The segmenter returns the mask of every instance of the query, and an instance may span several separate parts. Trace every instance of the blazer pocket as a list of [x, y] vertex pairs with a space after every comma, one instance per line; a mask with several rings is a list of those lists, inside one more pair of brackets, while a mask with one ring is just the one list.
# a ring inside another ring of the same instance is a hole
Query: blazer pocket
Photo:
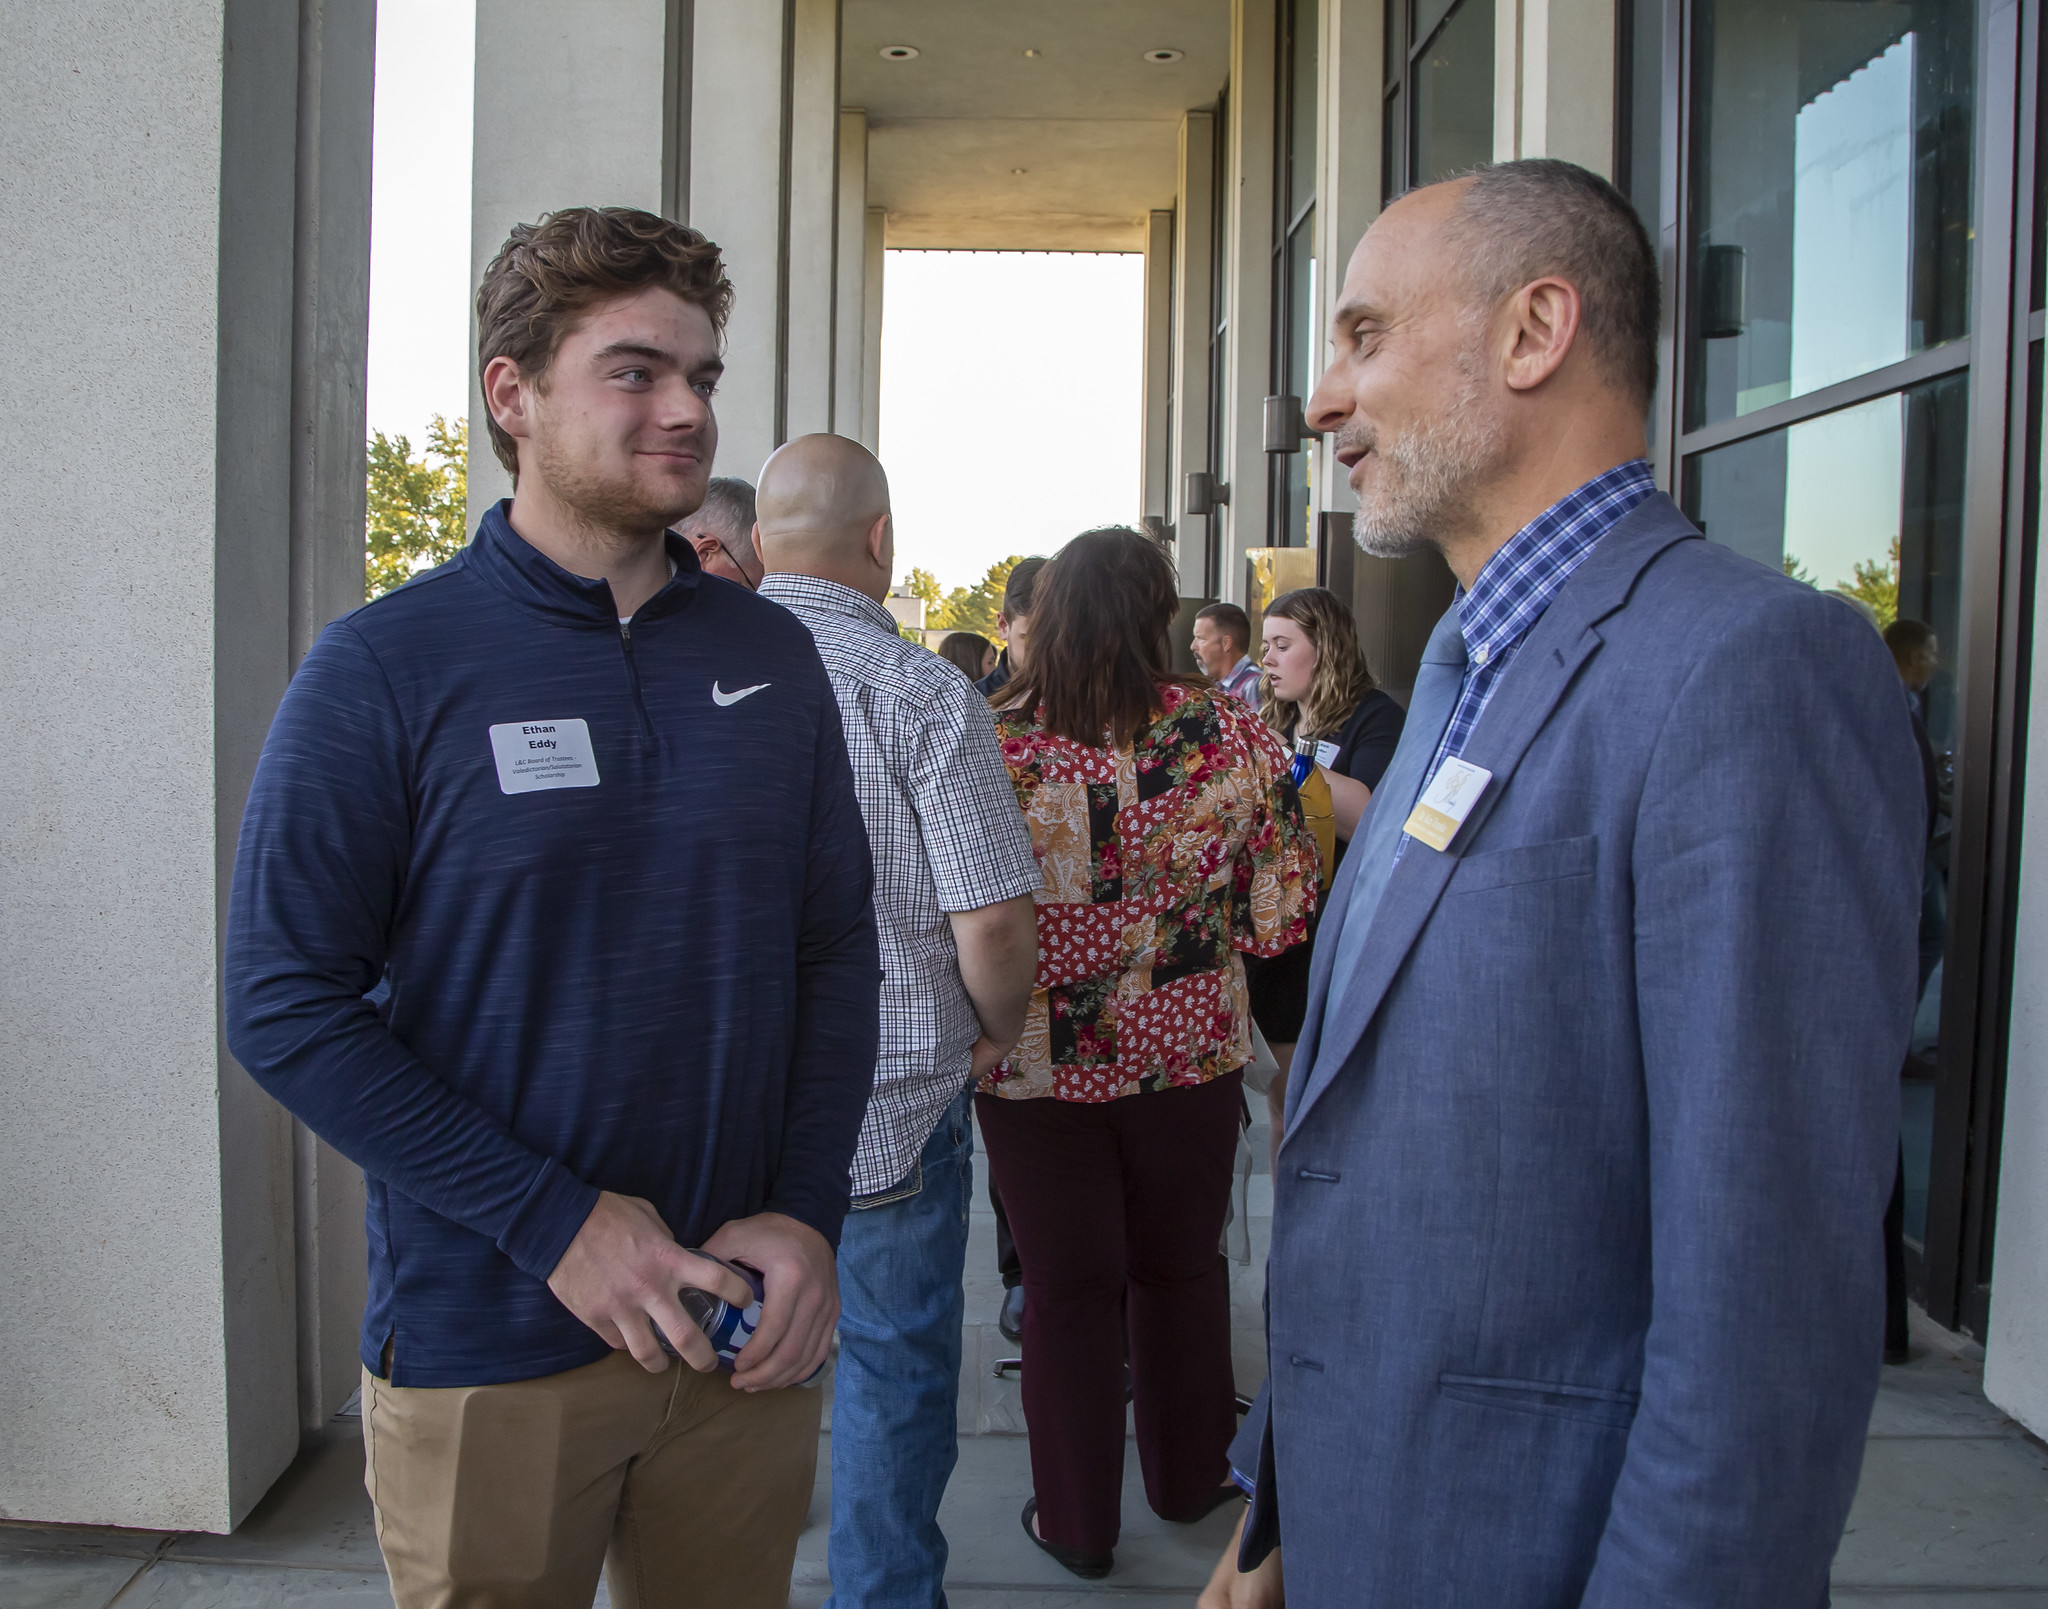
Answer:
[[1598, 836], [1586, 835], [1464, 856], [1447, 885], [1449, 893], [1469, 893], [1529, 883], [1567, 879], [1591, 874], [1598, 865]]
[[1640, 1393], [1561, 1382], [1547, 1382], [1445, 1373], [1439, 1376], [1439, 1392], [1446, 1397], [1486, 1407], [1580, 1420], [1625, 1429], [1633, 1422]]

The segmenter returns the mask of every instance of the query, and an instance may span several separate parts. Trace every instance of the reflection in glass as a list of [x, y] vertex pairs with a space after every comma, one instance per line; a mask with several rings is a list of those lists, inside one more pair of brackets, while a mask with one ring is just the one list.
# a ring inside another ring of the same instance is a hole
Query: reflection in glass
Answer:
[[1414, 105], [1412, 183], [1425, 184], [1493, 160], [1494, 51], [1494, 10], [1492, 0], [1461, 0], [1414, 63]]
[[1289, 220], [1314, 196], [1317, 149], [1316, 121], [1319, 98], [1318, 67], [1318, 8], [1313, 0], [1293, 0], [1290, 9], [1290, 121], [1285, 208]]
[[1967, 332], [1973, 8], [1966, 0], [1700, 0], [1695, 8], [1694, 99], [1702, 123], [1695, 153], [1687, 428], [1740, 416], [1884, 366]]
[[1932, 675], [1902, 663], [1897, 674], [1923, 680], [1902, 690], [1928, 739], [1940, 806], [1930, 835], [1922, 900], [1919, 992], [1902, 1093], [1906, 1236], [1910, 1246], [1924, 1244], [1947, 907], [1949, 819], [1956, 735], [1956, 684], [1950, 669], [1960, 621], [1961, 509], [1967, 399], [1966, 377], [1960, 374], [1691, 458], [1683, 476], [1685, 509], [1710, 538], [1818, 587], [1854, 598], [1884, 628], [1896, 620], [1921, 622], [1934, 632]]

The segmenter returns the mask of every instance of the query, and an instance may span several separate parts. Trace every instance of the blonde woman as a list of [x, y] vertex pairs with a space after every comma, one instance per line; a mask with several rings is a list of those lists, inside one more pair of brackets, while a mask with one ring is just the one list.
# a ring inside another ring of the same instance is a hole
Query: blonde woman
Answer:
[[[1395, 751], [1406, 715], [1400, 705], [1376, 686], [1360, 647], [1351, 609], [1327, 588], [1303, 588], [1283, 594], [1264, 612], [1261, 715], [1292, 752], [1299, 736], [1316, 742], [1315, 758], [1328, 783], [1337, 836], [1336, 862], [1324, 869], [1325, 887]], [[1280, 1068], [1266, 1092], [1274, 1138], [1282, 1132], [1286, 1083], [1307, 1007], [1310, 944], [1306, 942], [1273, 958], [1246, 958], [1251, 1011]]]

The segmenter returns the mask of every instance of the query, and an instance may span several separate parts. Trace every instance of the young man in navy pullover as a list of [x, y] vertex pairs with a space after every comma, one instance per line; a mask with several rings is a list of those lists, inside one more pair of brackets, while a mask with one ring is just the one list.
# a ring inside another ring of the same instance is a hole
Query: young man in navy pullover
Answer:
[[[878, 965], [869, 855], [834, 696], [808, 631], [777, 606], [702, 572], [691, 546], [664, 531], [702, 501], [717, 439], [711, 402], [730, 291], [716, 249], [691, 229], [627, 209], [572, 209], [513, 231], [478, 292], [479, 358], [494, 448], [516, 481], [458, 558], [330, 626], [295, 676], [268, 738], [243, 823], [231, 908], [226, 981], [230, 1048], [256, 1079], [367, 1173], [371, 1284], [362, 1337], [368, 1482], [398, 1607], [589, 1603], [603, 1563], [619, 1609], [703, 1603], [782, 1606], [814, 1475], [820, 1394], [795, 1388], [821, 1365], [839, 1311], [833, 1257], [877, 1048]], [[729, 1375], [678, 1304], [679, 1286], [749, 1300], [739, 1276], [687, 1246], [757, 1269], [766, 1284], [759, 1327]], [[691, 1367], [669, 1368], [664, 1337]]]

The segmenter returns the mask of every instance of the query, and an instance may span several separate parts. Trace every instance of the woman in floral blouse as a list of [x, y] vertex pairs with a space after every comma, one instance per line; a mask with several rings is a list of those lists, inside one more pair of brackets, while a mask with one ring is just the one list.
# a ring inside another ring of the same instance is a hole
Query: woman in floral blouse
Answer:
[[1242, 1109], [1240, 1068], [1250, 1058], [1243, 953], [1272, 956], [1304, 938], [1318, 866], [1278, 740], [1234, 698], [1165, 669], [1164, 644], [1177, 604], [1177, 577], [1161, 548], [1139, 532], [1115, 527], [1075, 537], [1038, 578], [1029, 657], [1017, 680], [993, 696], [1000, 742], [1042, 866], [1037, 983], [1022, 1043], [979, 1087], [977, 1113], [1024, 1268], [1024, 1392], [1035, 1492], [1022, 1517], [1032, 1539], [1078, 1576], [1106, 1575], [1120, 1527], [1126, 1334], [1140, 1459], [1150, 1506], [1167, 1520], [1199, 1519], [1228, 1497], [1226, 1450], [1235, 1428], [1226, 1269], [1219, 1253]]

